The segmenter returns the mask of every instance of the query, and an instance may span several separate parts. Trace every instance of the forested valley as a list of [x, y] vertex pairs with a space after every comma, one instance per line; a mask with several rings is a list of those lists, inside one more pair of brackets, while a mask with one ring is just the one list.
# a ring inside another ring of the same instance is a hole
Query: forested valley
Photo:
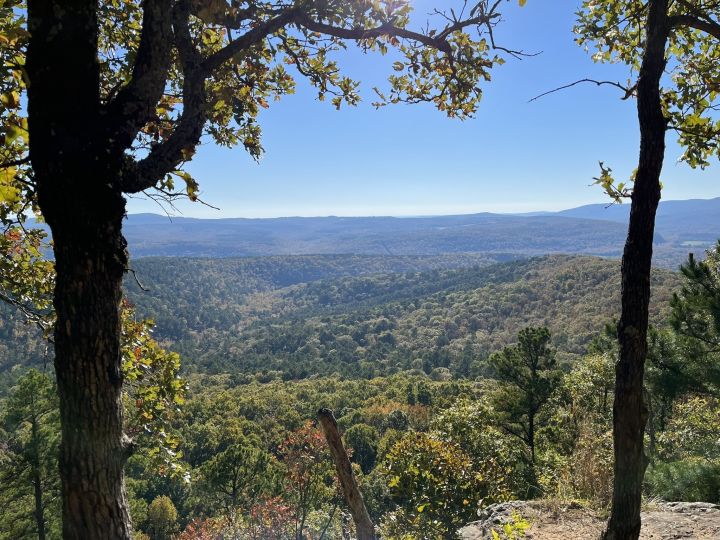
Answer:
[[[604, 508], [611, 494], [613, 364], [618, 349], [613, 335], [619, 300], [618, 260], [559, 255], [503, 260], [480, 254], [429, 257], [351, 256], [298, 256], [222, 259], [146, 258], [133, 261], [134, 274], [126, 278], [124, 368], [132, 380], [125, 397], [130, 433], [136, 433], [139, 448], [127, 467], [132, 516], [141, 537], [191, 539], [222, 534], [238, 538], [341, 538], [352, 529], [323, 434], [315, 423], [318, 408], [334, 410], [371, 517], [387, 538], [448, 538], [477, 515], [478, 505], [543, 496]], [[718, 431], [720, 369], [715, 302], [720, 301], [717, 254], [713, 251], [705, 262], [692, 261], [682, 272], [654, 270], [650, 362], [646, 378], [652, 413], [648, 433], [652, 462], [644, 485], [648, 498], [720, 502]], [[0, 503], [6, 509], [0, 522], [1, 538], [35, 537], [39, 510], [49, 538], [59, 535], [58, 479], [55, 474], [59, 428], [47, 343], [6, 305], [2, 325], [2, 447]]]
[[3, 0], [0, 14], [0, 540], [585, 540], [717, 540], [720, 532], [720, 201], [704, 170], [720, 156], [720, 0], [578, 0], [574, 3], [506, 0]]

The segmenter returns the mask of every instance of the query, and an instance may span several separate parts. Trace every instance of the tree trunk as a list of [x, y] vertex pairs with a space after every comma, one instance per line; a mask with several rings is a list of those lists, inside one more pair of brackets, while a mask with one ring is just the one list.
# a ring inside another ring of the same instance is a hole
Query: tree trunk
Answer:
[[37, 530], [38, 540], [45, 540], [46, 536], [42, 486], [42, 480], [40, 464], [40, 445], [39, 436], [38, 421], [35, 411], [31, 421], [31, 432], [33, 449], [32, 460], [32, 480], [34, 492], [34, 514]]
[[534, 426], [535, 414], [532, 412], [528, 412], [528, 444], [530, 449], [531, 457], [531, 464], [534, 469], [536, 460], [535, 445], [535, 424]]
[[55, 335], [55, 365], [60, 403], [62, 438], [60, 456], [63, 502], [63, 535], [66, 540], [94, 538], [113, 539], [127, 539], [131, 537], [130, 525], [124, 488], [124, 466], [128, 450], [124, 440], [121, 395], [122, 383], [120, 355], [120, 319], [119, 312], [122, 278], [126, 264], [123, 240], [120, 231], [122, 212], [105, 223], [93, 220], [83, 225], [51, 222], [55, 247], [57, 278], [54, 303], [57, 316]]
[[354, 521], [358, 540], [375, 540], [376, 536], [374, 527], [357, 484], [348, 456], [343, 444], [333, 413], [328, 409], [320, 409], [317, 414], [329, 446], [344, 495]]
[[34, 502], [35, 506], [34, 513], [34, 518], [36, 523], [38, 540], [45, 540], [46, 536], [43, 503], [41, 477], [39, 468], [33, 467], [32, 473], [34, 492]]
[[56, 314], [55, 341], [55, 367], [59, 397], [62, 439], [59, 458], [62, 489], [63, 537], [67, 539], [131, 539], [131, 530], [124, 487], [123, 467], [128, 451], [122, 432], [120, 329], [119, 308], [122, 278], [128, 262], [121, 228], [126, 206], [119, 187], [120, 163], [108, 158], [109, 144], [98, 131], [102, 116], [99, 81], [97, 0], [28, 0], [28, 26], [31, 36], [27, 52], [29, 145], [39, 205], [53, 235], [56, 270], [54, 305]]
[[667, 18], [668, 0], [650, 0], [646, 27], [647, 35], [637, 88], [638, 98], [637, 103], [641, 137], [639, 163], [634, 185], [628, 233], [622, 263], [622, 310], [618, 328], [620, 354], [616, 369], [616, 387], [613, 411], [614, 461], [614, 484], [611, 515], [604, 536], [604, 540], [638, 540], [641, 525], [640, 514], [643, 477], [647, 464], [644, 448], [644, 433], [648, 414], [643, 391], [644, 366], [647, 352], [648, 315], [650, 292], [650, 277], [655, 217], [660, 198], [660, 176], [664, 157], [666, 122], [661, 111], [660, 81], [665, 65], [665, 51], [669, 30]]

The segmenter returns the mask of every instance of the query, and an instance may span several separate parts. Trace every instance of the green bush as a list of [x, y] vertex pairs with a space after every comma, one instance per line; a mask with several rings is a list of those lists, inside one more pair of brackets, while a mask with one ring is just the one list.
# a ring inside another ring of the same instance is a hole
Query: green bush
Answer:
[[667, 501], [679, 501], [720, 503], [720, 461], [710, 461], [702, 459], [688, 459], [669, 463], [659, 463], [648, 469], [645, 482], [646, 493], [650, 496], [657, 497]]
[[425, 433], [408, 433], [392, 447], [379, 471], [385, 477], [390, 500], [397, 506], [396, 511], [386, 515], [381, 525], [383, 536], [391, 539], [420, 538], [451, 538], [454, 532], [473, 519], [479, 506], [486, 500], [491, 502], [491, 495], [488, 491], [488, 487], [473, 469], [471, 460], [459, 446], [436, 438]]
[[369, 425], [360, 423], [351, 427], [346, 431], [344, 436], [346, 444], [352, 449], [351, 460], [361, 466], [363, 473], [367, 474], [374, 468], [377, 455], [379, 436], [376, 430]]

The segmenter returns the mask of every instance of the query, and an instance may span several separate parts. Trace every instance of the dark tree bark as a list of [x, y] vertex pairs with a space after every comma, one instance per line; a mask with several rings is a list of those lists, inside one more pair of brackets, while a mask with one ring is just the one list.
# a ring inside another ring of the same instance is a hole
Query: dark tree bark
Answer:
[[375, 540], [376, 536], [374, 526], [369, 515], [352, 469], [351, 464], [341, 438], [333, 413], [328, 409], [319, 409], [318, 414], [319, 420], [329, 446], [344, 495], [354, 521], [358, 540]]
[[648, 312], [650, 295], [650, 278], [655, 217], [660, 198], [660, 178], [665, 150], [666, 121], [662, 112], [660, 82], [665, 66], [665, 50], [670, 29], [668, 18], [668, 0], [650, 0], [646, 29], [647, 35], [637, 88], [637, 104], [641, 138], [639, 162], [633, 190], [629, 226], [622, 264], [622, 310], [618, 328], [620, 355], [616, 368], [616, 386], [613, 412], [614, 458], [614, 484], [611, 515], [604, 536], [604, 540], [637, 540], [641, 525], [640, 514], [642, 482], [647, 463], [644, 451], [644, 434], [648, 413], [643, 391], [644, 366], [647, 354]]
[[29, 27], [32, 37], [28, 50], [30, 154], [42, 212], [53, 234], [57, 278], [54, 299], [56, 316], [55, 341], [55, 367], [60, 403], [62, 434], [60, 458], [63, 510], [63, 538], [68, 539], [129, 539], [131, 534], [123, 480], [123, 468], [127, 452], [122, 430], [119, 305], [121, 297], [121, 282], [127, 263], [121, 223], [125, 210], [125, 203], [118, 186], [118, 164], [107, 158], [107, 150], [97, 135], [100, 113], [96, 5], [92, 0], [57, 2], [31, 0], [28, 5]]
[[[48, 219], [53, 232], [57, 272], [57, 279], [54, 302], [57, 318], [55, 334], [55, 364], [60, 403], [62, 434], [60, 465], [63, 494], [63, 530], [65, 539], [86, 538], [125, 539], [131, 536], [124, 486], [123, 469], [128, 450], [124, 440], [121, 396], [122, 382], [120, 367], [120, 322], [119, 309], [122, 279], [126, 265], [126, 256], [120, 227], [125, 205], [121, 196], [111, 194], [103, 199], [85, 199], [85, 204], [104, 209], [109, 220], [91, 216], [93, 209], [80, 217], [64, 215], [63, 219]], [[54, 206], [46, 201], [45, 208]]]
[[536, 461], [535, 442], [535, 412], [531, 410], [528, 413], [528, 444], [530, 449], [531, 457], [531, 464], [534, 469]]

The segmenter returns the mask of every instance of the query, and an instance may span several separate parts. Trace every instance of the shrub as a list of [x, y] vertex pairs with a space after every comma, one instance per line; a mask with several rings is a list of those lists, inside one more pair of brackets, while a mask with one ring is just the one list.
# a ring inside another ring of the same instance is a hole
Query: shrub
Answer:
[[365, 474], [369, 473], [375, 465], [377, 455], [379, 435], [375, 429], [365, 424], [356, 424], [347, 430], [344, 436], [346, 443], [352, 450], [352, 461], [359, 464]]
[[676, 404], [665, 431], [659, 437], [659, 448], [661, 457], [666, 461], [681, 461], [694, 456], [701, 457], [711, 460], [720, 459], [720, 407], [720, 403], [717, 399], [697, 396], [693, 396]]
[[679, 501], [720, 503], [720, 461], [711, 461], [695, 458], [668, 463], [659, 463], [648, 469], [645, 479], [645, 491], [650, 496], [660, 498], [667, 501]]
[[418, 534], [424, 538], [444, 538], [475, 517], [477, 508], [488, 495], [487, 487], [473, 470], [471, 460], [457, 445], [440, 440], [424, 433], [410, 433], [395, 444], [382, 465], [382, 473], [386, 480], [390, 499], [397, 505], [397, 510], [387, 515], [383, 523], [385, 535], [390, 538], [401, 538], [409, 534]]
[[524, 498], [528, 491], [528, 466], [522, 446], [518, 439], [503, 432], [493, 425], [494, 411], [484, 400], [474, 401], [462, 399], [438, 415], [431, 424], [432, 431], [440, 440], [456, 445], [468, 455], [472, 462], [473, 469], [482, 480], [494, 502], [518, 498]]

